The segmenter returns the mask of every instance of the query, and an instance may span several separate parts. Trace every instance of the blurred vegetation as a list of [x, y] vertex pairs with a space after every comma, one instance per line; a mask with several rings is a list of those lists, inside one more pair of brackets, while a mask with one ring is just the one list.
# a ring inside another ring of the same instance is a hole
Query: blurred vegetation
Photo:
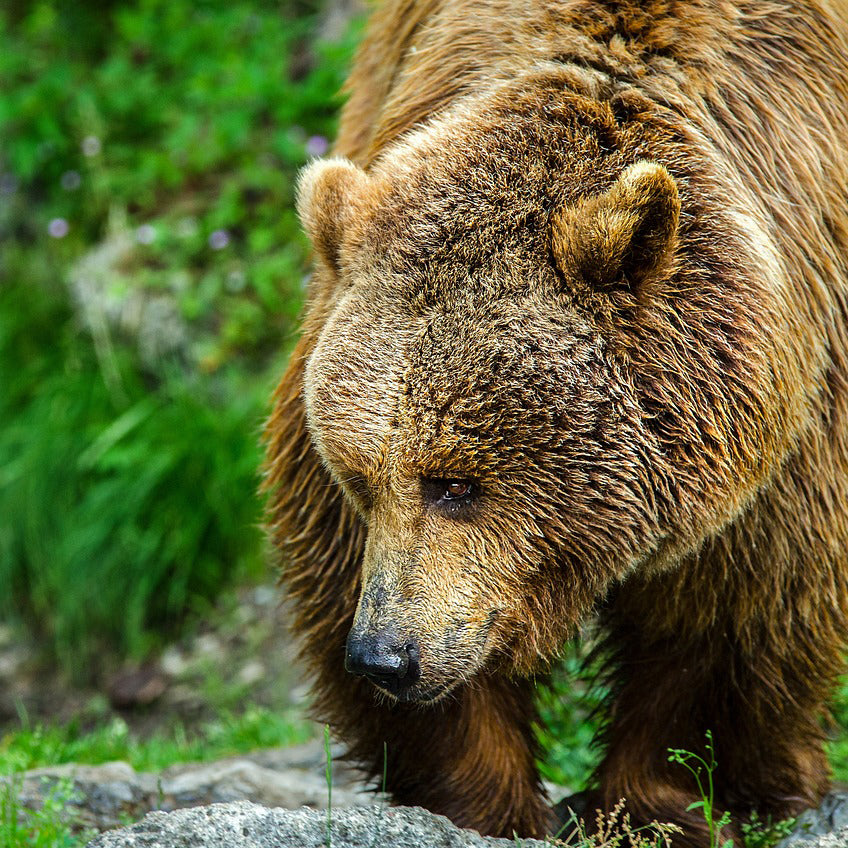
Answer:
[[81, 848], [97, 835], [96, 831], [86, 829], [70, 809], [68, 805], [78, 798], [78, 793], [74, 791], [73, 781], [68, 778], [60, 780], [49, 790], [39, 810], [24, 809], [18, 799], [20, 784], [14, 777], [10, 782], [0, 783], [0, 848], [20, 848], [24, 846], [31, 848]]
[[62, 726], [24, 726], [0, 739], [0, 774], [12, 774], [39, 767], [68, 763], [98, 764], [120, 760], [128, 763], [138, 771], [160, 771], [175, 763], [206, 762], [263, 748], [292, 746], [308, 740], [313, 731], [311, 725], [304, 719], [292, 713], [252, 706], [240, 714], [224, 711], [216, 720], [207, 722], [197, 730], [189, 731], [179, 723], [158, 731], [142, 741], [132, 733], [124, 720], [118, 716], [94, 729], [84, 730], [80, 723], [75, 722]]
[[174, 631], [199, 599], [211, 599], [234, 581], [258, 574], [263, 566], [257, 472], [261, 457], [257, 440], [270, 391], [294, 334], [308, 252], [293, 209], [293, 177], [310, 156], [323, 154], [334, 126], [356, 32], [353, 26], [331, 44], [315, 37], [322, 10], [318, 2], [155, 0], [78, 4], [48, 0], [4, 4], [0, 17], [0, 477], [0, 616], [27, 625], [68, 672], [82, 679], [110, 658], [141, 657]]

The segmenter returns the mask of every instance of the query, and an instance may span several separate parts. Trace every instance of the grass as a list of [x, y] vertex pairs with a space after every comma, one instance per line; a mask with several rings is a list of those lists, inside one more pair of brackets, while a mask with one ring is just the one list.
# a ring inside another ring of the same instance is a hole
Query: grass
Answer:
[[[74, 329], [61, 300], [35, 287], [12, 283], [5, 290], [4, 308], [0, 309], [0, 420], [0, 515], [0, 616], [22, 620], [68, 671], [82, 677], [95, 656], [142, 656], [174, 632], [193, 606], [262, 568], [258, 502], [255, 493], [260, 456], [257, 437], [265, 386], [223, 371], [214, 381], [188, 380], [178, 373], [163, 374], [154, 386], [117, 350], [114, 361], [122, 392], [118, 398], [103, 378], [91, 343]], [[39, 340], [52, 334], [52, 346]]]
[[[292, 203], [295, 174], [331, 137], [357, 28], [330, 44], [315, 37], [322, 3], [309, 0], [236, 0], [226, 3], [179, 0], [66, 4], [62, 0], [14, 1], [0, 7], [0, 76], [5, 83], [0, 110], [0, 520], [0, 618], [25, 626], [66, 674], [82, 680], [127, 658], [142, 659], [178, 633], [190, 616], [224, 590], [264, 569], [257, 472], [261, 459], [258, 435], [270, 392], [293, 338], [308, 252]], [[131, 324], [151, 304], [168, 314], [150, 323]]]
[[272, 711], [264, 708], [253, 707], [239, 714], [227, 713], [190, 734], [179, 723], [168, 731], [160, 731], [144, 740], [132, 734], [123, 719], [115, 718], [104, 727], [84, 731], [77, 725], [24, 727], [6, 734], [0, 741], [0, 775], [10, 775], [11, 779], [0, 782], [0, 848], [79, 848], [95, 835], [83, 829], [69, 804], [74, 797], [71, 781], [59, 781], [48, 793], [40, 810], [23, 810], [18, 799], [21, 772], [29, 769], [66, 763], [98, 764], [116, 760], [126, 761], [138, 771], [159, 771], [175, 763], [211, 761], [269, 747], [284, 747], [304, 742], [313, 735], [312, 726], [291, 712]]
[[[209, 761], [265, 747], [291, 745], [307, 740], [313, 728], [295, 715], [256, 707], [237, 715], [228, 713], [189, 735], [179, 725], [167, 732], [159, 732], [144, 741], [133, 736], [122, 719], [114, 719], [104, 727], [83, 732], [77, 725], [24, 727], [0, 739], [0, 774], [16, 774], [31, 768], [73, 762], [94, 764], [116, 760], [128, 761], [138, 771], [158, 771], [178, 762]], [[24, 845], [47, 846], [81, 846], [91, 834], [79, 835], [80, 826], [66, 806], [72, 795], [72, 786], [60, 784], [50, 795], [41, 811], [23, 811], [16, 799], [15, 779], [0, 785], [0, 848]], [[632, 828], [622, 803], [590, 831], [582, 821], [573, 816], [561, 831], [569, 843], [591, 848], [662, 848], [674, 840], [675, 827], [656, 821], [645, 827]], [[697, 805], [703, 812], [711, 833], [711, 848], [731, 848], [731, 842], [718, 839], [722, 827], [729, 822], [726, 816], [716, 819], [710, 780], [716, 765], [710, 736], [706, 746], [707, 759], [687, 751], [671, 750], [669, 758], [689, 769], [696, 778], [702, 798]], [[767, 848], [788, 834], [792, 821], [760, 821], [756, 817], [742, 826], [745, 848]], [[326, 844], [332, 845], [332, 760], [329, 742], [329, 728], [324, 729], [327, 793]], [[379, 818], [375, 825], [375, 840], [380, 828]], [[384, 755], [383, 787], [385, 792], [386, 779]]]
[[23, 810], [17, 800], [19, 785], [16, 779], [0, 783], [0, 848], [75, 848], [80, 848], [97, 834], [82, 828], [67, 805], [76, 798], [71, 781], [65, 780], [57, 782], [46, 795], [41, 810]]
[[135, 736], [121, 718], [115, 717], [104, 726], [85, 731], [75, 722], [62, 726], [50, 725], [24, 726], [0, 738], [0, 774], [8, 774], [40, 767], [68, 763], [98, 764], [116, 760], [126, 761], [138, 771], [157, 771], [180, 762], [205, 762], [269, 747], [285, 747], [306, 741], [312, 734], [312, 725], [291, 711], [282, 712], [260, 707], [252, 707], [241, 713], [225, 713], [215, 720], [206, 723], [198, 730], [188, 733], [179, 722], [167, 731], [158, 731], [146, 739]]

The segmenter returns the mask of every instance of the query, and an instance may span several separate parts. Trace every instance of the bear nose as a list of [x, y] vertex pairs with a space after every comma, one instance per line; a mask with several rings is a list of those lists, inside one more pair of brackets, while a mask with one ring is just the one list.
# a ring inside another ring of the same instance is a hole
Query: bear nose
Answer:
[[393, 629], [384, 629], [373, 632], [352, 630], [348, 636], [345, 661], [345, 669], [352, 674], [366, 677], [377, 686], [395, 695], [417, 682], [420, 677], [420, 669], [418, 659], [418, 645], [415, 639], [400, 640]]

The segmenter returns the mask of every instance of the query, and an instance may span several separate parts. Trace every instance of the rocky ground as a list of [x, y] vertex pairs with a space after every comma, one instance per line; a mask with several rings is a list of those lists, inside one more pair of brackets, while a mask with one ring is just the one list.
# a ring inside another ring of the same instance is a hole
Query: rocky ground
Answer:
[[[235, 801], [249, 801], [269, 807], [322, 809], [327, 807], [329, 795], [325, 769], [326, 759], [323, 744], [316, 740], [303, 745], [282, 749], [269, 749], [213, 762], [174, 765], [158, 773], [140, 773], [121, 761], [95, 766], [73, 764], [30, 770], [16, 780], [15, 792], [24, 808], [40, 809], [50, 794], [60, 792], [69, 816], [80, 829], [107, 830], [137, 820], [150, 811], [168, 812], [183, 808]], [[341, 761], [337, 747], [332, 753], [332, 806], [337, 809], [372, 804], [381, 799], [364, 784], [359, 774]]]
[[[103, 670], [98, 685], [78, 689], [45, 669], [35, 651], [14, 639], [10, 630], [0, 629], [0, 732], [19, 725], [22, 717], [31, 724], [79, 720], [84, 730], [119, 719], [142, 738], [180, 724], [188, 730], [214, 718], [217, 711], [250, 702], [276, 710], [305, 709], [307, 696], [284, 624], [285, 615], [273, 585], [243, 588], [209, 613], [195, 631], [145, 665]], [[91, 843], [92, 848], [151, 845], [167, 848], [186, 845], [250, 848], [327, 845], [326, 807], [329, 799], [324, 744], [317, 738], [296, 747], [268, 749], [213, 762], [175, 765], [156, 773], [139, 773], [122, 761], [98, 766], [68, 765], [33, 770], [15, 778], [15, 793], [26, 807], [39, 808], [52, 793], [60, 792], [70, 816], [92, 831], [108, 831]], [[485, 840], [423, 811], [389, 807], [341, 759], [341, 750], [332, 748], [332, 845], [336, 848], [432, 846], [506, 846], [514, 841]], [[820, 809], [802, 816], [792, 836], [778, 847], [806, 839], [803, 848], [848, 848], [848, 793], [834, 793]], [[555, 800], [569, 793], [564, 787], [549, 787]], [[543, 843], [522, 840], [524, 848]], [[110, 831], [135, 821], [137, 825]]]
[[[241, 588], [208, 612], [196, 629], [149, 662], [99, 670], [91, 685], [73, 685], [42, 660], [34, 646], [25, 644], [10, 628], [0, 625], [0, 736], [25, 722], [31, 727], [75, 721], [83, 733], [118, 723], [140, 739], [170, 732], [178, 724], [188, 735], [227, 710], [237, 713], [248, 705], [301, 714], [307, 709], [307, 688], [298, 669], [278, 590], [271, 584]], [[137, 772], [124, 761], [95, 766], [71, 764], [31, 770], [14, 778], [14, 791], [23, 806], [39, 810], [47, 798], [58, 793], [75, 825], [100, 831], [129, 823], [154, 810], [167, 811], [213, 803], [246, 800], [273, 807], [326, 807], [328, 799], [325, 746], [316, 726], [314, 739], [296, 747], [270, 749], [208, 763], [178, 764], [156, 773]], [[354, 770], [344, 765], [338, 745], [331, 748], [333, 805], [339, 808], [375, 802], [375, 796]]]
[[419, 808], [389, 808], [377, 806], [347, 810], [330, 817], [315, 811], [270, 809], [243, 802], [165, 814], [153, 813], [131, 828], [103, 835], [91, 842], [88, 848], [140, 848], [154, 845], [158, 848], [176, 848], [190, 845], [197, 848], [358, 848], [501, 848], [542, 848], [550, 843], [529, 839], [518, 840], [485, 838], [474, 832], [457, 828], [444, 817], [433, 815]]
[[279, 710], [303, 705], [307, 691], [296, 665], [293, 646], [284, 626], [285, 611], [281, 608], [279, 591], [271, 584], [244, 588], [223, 598], [217, 607], [209, 609], [193, 632], [166, 649], [159, 657], [146, 663], [98, 670], [94, 683], [84, 686], [74, 685], [41, 660], [35, 647], [22, 642], [8, 626], [0, 625], [0, 733], [24, 719], [29, 723], [79, 721], [84, 731], [118, 718], [126, 722], [131, 731], [146, 736], [179, 723], [187, 730], [213, 718], [222, 709], [236, 709], [244, 701]]
[[[484, 838], [473, 832], [456, 828], [446, 819], [417, 808], [387, 808], [383, 806], [349, 809], [329, 816], [310, 810], [272, 810], [248, 803], [240, 802], [166, 814], [154, 812], [132, 827], [100, 836], [88, 848], [132, 848], [155, 845], [159, 848], [177, 848], [188, 845], [204, 848], [366, 848], [421, 848], [428, 845], [434, 848], [535, 848], [560, 843], [527, 839], [500, 839]], [[774, 848], [845, 848], [848, 844], [848, 795], [830, 797], [823, 809], [828, 808], [828, 814], [808, 814], [793, 834]]]

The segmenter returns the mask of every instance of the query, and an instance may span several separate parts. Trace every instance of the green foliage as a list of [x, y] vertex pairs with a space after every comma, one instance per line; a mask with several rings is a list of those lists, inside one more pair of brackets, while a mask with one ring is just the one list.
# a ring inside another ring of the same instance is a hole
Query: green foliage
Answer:
[[[0, 73], [4, 93], [0, 101], [0, 386], [0, 616], [24, 621], [72, 674], [86, 677], [109, 657], [142, 656], [175, 628], [194, 605], [261, 568], [258, 435], [267, 399], [296, 324], [307, 252], [292, 206], [295, 171], [331, 136], [354, 36], [334, 45], [314, 42], [316, 4], [310, 2], [150, 0], [90, 6], [42, 0], [0, 9]], [[168, 303], [181, 327], [175, 348], [144, 356], [141, 336], [109, 316], [108, 306]], [[84, 298], [78, 283], [100, 281]]]
[[834, 780], [841, 782], [848, 782], [848, 731], [848, 677], [842, 677], [832, 705], [832, 713], [835, 726], [832, 729], [831, 738], [826, 746], [829, 760], [832, 768]]
[[774, 822], [771, 816], [762, 821], [754, 810], [749, 821], [741, 823], [741, 831], [745, 848], [770, 848], [778, 842], [790, 835], [797, 819], [791, 818]]
[[239, 714], [225, 712], [193, 733], [188, 733], [181, 724], [176, 724], [167, 731], [160, 731], [143, 740], [134, 735], [123, 720], [116, 717], [106, 724], [93, 729], [84, 729], [77, 723], [18, 729], [0, 738], [0, 774], [14, 773], [34, 768], [72, 762], [96, 764], [117, 760], [125, 761], [140, 771], [156, 771], [178, 762], [204, 762], [261, 748], [293, 745], [307, 740], [312, 732], [310, 724], [292, 713], [252, 707]]
[[261, 393], [224, 372], [213, 381], [189, 380], [177, 374], [165, 376], [152, 390], [123, 351], [115, 350], [115, 369], [122, 391], [117, 398], [102, 377], [90, 340], [76, 331], [60, 298], [14, 282], [5, 291], [0, 317], [0, 417], [5, 424], [0, 433], [0, 600], [7, 616], [17, 611], [50, 645], [68, 669], [81, 669], [105, 648], [121, 653], [142, 654], [156, 631], [172, 628], [196, 599], [212, 597], [231, 579], [257, 567], [260, 548], [256, 495]]
[[95, 764], [118, 760], [127, 761], [138, 771], [159, 771], [175, 763], [209, 761], [262, 748], [293, 745], [307, 740], [312, 734], [312, 725], [291, 713], [253, 707], [239, 714], [226, 712], [191, 735], [179, 724], [141, 741], [119, 717], [93, 730], [84, 730], [75, 722], [62, 726], [23, 727], [0, 738], [0, 775], [12, 775], [8, 780], [0, 780], [0, 848], [18, 848], [26, 845], [35, 848], [73, 848], [86, 844], [95, 834], [80, 831], [79, 823], [67, 804], [74, 799], [71, 781], [59, 781], [46, 797], [42, 809], [23, 811], [17, 799], [20, 783], [18, 773], [28, 769], [74, 762]]
[[537, 701], [541, 722], [535, 730], [545, 757], [539, 764], [542, 777], [555, 783], [566, 786], [575, 791], [585, 786], [598, 761], [600, 751], [592, 745], [600, 722], [599, 711], [605, 694], [603, 688], [593, 683], [595, 671], [584, 666], [584, 649], [577, 645], [570, 645], [548, 682], [537, 689]]
[[74, 816], [66, 809], [67, 804], [74, 800], [74, 790], [71, 780], [58, 781], [45, 796], [43, 806], [38, 810], [22, 810], [18, 801], [19, 781], [13, 778], [0, 782], [0, 848], [21, 848], [26, 845], [32, 848], [80, 848], [96, 835], [94, 832], [82, 831], [74, 820]]
[[711, 730], [706, 731], [705, 757], [683, 749], [669, 749], [669, 761], [684, 766], [694, 777], [700, 798], [688, 806], [686, 811], [701, 810], [710, 833], [710, 848], [733, 848], [733, 839], [721, 841], [721, 830], [730, 823], [730, 814], [725, 811], [716, 819], [714, 784], [713, 776], [717, 767]]
[[[172, 293], [190, 322], [210, 332], [202, 355], [211, 368], [235, 353], [255, 354], [273, 347], [291, 327], [300, 303], [305, 246], [293, 209], [293, 175], [332, 133], [353, 38], [340, 45], [308, 44], [315, 17], [288, 19], [277, 2], [200, 3], [153, 0], [115, 5], [94, 30], [104, 55], [92, 60], [92, 46], [83, 38], [69, 38], [76, 15], [68, 15], [62, 3], [44, 0], [14, 24], [0, 11], [0, 77], [5, 83], [0, 104], [0, 169], [6, 170], [6, 186], [18, 186], [11, 199], [17, 235], [36, 248], [62, 252], [68, 260], [105, 234], [108, 215], [115, 206], [129, 210], [131, 227], [143, 227], [129, 269], [133, 285]], [[67, 221], [68, 231], [58, 246], [47, 236], [50, 221]]]

